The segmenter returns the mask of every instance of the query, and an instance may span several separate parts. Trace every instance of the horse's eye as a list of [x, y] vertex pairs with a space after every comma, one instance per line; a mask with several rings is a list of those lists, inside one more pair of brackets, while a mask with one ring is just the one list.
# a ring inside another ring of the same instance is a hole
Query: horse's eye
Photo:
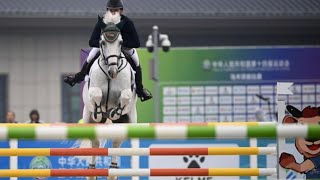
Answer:
[[106, 44], [106, 42], [105, 41], [101, 41], [101, 43], [104, 47]]
[[123, 41], [118, 42], [120, 43], [121, 46], [123, 43]]

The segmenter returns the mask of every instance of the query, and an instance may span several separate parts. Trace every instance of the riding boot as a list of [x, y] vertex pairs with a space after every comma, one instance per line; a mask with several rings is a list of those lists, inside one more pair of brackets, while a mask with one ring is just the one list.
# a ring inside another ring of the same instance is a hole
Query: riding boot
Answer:
[[72, 87], [77, 83], [81, 83], [84, 79], [87, 73], [88, 69], [88, 64], [90, 64], [86, 61], [85, 61], [82, 66], [81, 71], [77, 73], [74, 75], [68, 75], [64, 78], [64, 82], [68, 84]]
[[142, 80], [142, 75], [141, 66], [137, 66], [139, 67], [136, 67], [135, 84], [136, 82], [136, 92], [138, 96], [141, 100], [142, 102], [145, 101], [146, 101], [152, 98], [152, 94], [146, 89], [143, 87]]

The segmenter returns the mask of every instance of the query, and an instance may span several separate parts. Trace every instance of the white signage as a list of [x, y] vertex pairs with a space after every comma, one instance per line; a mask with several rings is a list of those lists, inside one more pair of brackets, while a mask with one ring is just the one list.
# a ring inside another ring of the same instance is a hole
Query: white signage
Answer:
[[[232, 156], [228, 155], [222, 156], [217, 156], [149, 156], [149, 168], [239, 168], [240, 162], [240, 156], [238, 155]], [[160, 148], [168, 147], [166, 148], [199, 147], [239, 147], [235, 144], [154, 144], [149, 147], [152, 148]], [[214, 180], [235, 180], [240, 178], [238, 177], [150, 177], [149, 180]]]
[[[304, 162], [303, 157], [297, 150], [295, 146], [295, 144], [285, 144], [285, 150], [284, 152], [292, 154], [295, 158], [298, 163]], [[288, 170], [287, 172], [286, 179], [303, 180], [305, 180], [305, 175], [303, 174], [298, 173], [291, 170]], [[277, 168], [277, 163], [279, 160], [277, 156], [275, 155], [270, 155], [265, 157], [267, 157], [267, 168]], [[276, 144], [269, 144], [268, 147], [276, 147]], [[268, 175], [267, 180], [273, 180], [271, 176], [269, 176]]]

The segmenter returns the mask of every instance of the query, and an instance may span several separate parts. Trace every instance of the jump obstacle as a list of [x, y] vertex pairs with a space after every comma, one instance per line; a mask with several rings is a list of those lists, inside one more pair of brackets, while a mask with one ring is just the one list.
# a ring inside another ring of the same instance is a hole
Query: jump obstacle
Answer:
[[[87, 125], [42, 125], [22, 126], [16, 125], [0, 126], [0, 139], [68, 139], [89, 138], [108, 139], [121, 138], [125, 139], [130, 138], [177, 139], [212, 138], [284, 138], [291, 137], [320, 138], [320, 126], [306, 125], [302, 125], [248, 124], [242, 123], [238, 124], [234, 123], [220, 125], [218, 124], [181, 124], [175, 126], [171, 124], [167, 125], [147, 124], [138, 125], [126, 124], [98, 125], [99, 126]], [[71, 169], [65, 170], [46, 169], [38, 170], [0, 170], [0, 177], [31, 177], [76, 176], [273, 176], [277, 174], [277, 168], [210, 168], [208, 169], [108, 169], [88, 169], [82, 170]], [[43, 149], [39, 148], [27, 149], [0, 149], [0, 156], [32, 156], [36, 155], [51, 156], [61, 156], [116, 155], [132, 156], [139, 155], [220, 155], [258, 155], [262, 154], [267, 155], [276, 153], [276, 148], [248, 147], [241, 148], [227, 147], [211, 147], [207, 148], [134, 148], [120, 149], [113, 148], [105, 149], [101, 148], [93, 149], [53, 149], [47, 148]]]
[[0, 149], [0, 156], [167, 156], [190, 155], [270, 155], [276, 153], [276, 147], [210, 147], [208, 148], [75, 148], [32, 148], [4, 149]]
[[316, 125], [261, 125], [253, 126], [237, 125], [233, 126], [219, 125], [208, 126], [198, 125], [156, 126], [135, 125], [129, 124], [124, 125], [122, 124], [110, 124], [112, 125], [88, 126], [40, 126], [42, 125], [26, 127], [12, 127], [0, 126], [0, 139], [6, 140], [7, 139], [53, 139], [57, 140], [72, 139], [125, 139], [136, 138], [159, 139], [183, 139], [206, 138], [232, 138], [236, 139], [251, 138], [295, 138], [299, 137], [304, 138], [320, 138], [320, 126]]
[[65, 176], [63, 177], [72, 176], [133, 176], [270, 176], [276, 174], [276, 169], [274, 168], [221, 168], [209, 168], [207, 169], [82, 169], [78, 170], [74, 169], [67, 169], [63, 170], [59, 169], [36, 169], [28, 170], [0, 170], [0, 177], [54, 177]]

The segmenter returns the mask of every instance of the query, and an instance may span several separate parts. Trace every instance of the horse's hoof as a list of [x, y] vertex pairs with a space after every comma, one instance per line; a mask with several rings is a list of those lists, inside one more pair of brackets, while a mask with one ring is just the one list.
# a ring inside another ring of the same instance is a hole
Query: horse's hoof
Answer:
[[86, 180], [97, 180], [99, 178], [95, 177], [86, 177]]
[[[119, 169], [119, 165], [118, 167], [117, 163], [111, 163], [111, 166], [110, 164], [109, 169]], [[111, 176], [107, 179], [110, 180], [118, 180], [118, 177], [116, 176]]]
[[113, 161], [109, 167], [109, 169], [119, 169], [119, 165], [118, 167], [117, 163], [113, 163]]
[[118, 180], [118, 177], [114, 176], [111, 176], [106, 179], [110, 180]]
[[[96, 169], [95, 164], [89, 164], [88, 169]], [[97, 180], [97, 177], [86, 177], [86, 180]]]
[[88, 169], [96, 169], [95, 164], [89, 164]]

